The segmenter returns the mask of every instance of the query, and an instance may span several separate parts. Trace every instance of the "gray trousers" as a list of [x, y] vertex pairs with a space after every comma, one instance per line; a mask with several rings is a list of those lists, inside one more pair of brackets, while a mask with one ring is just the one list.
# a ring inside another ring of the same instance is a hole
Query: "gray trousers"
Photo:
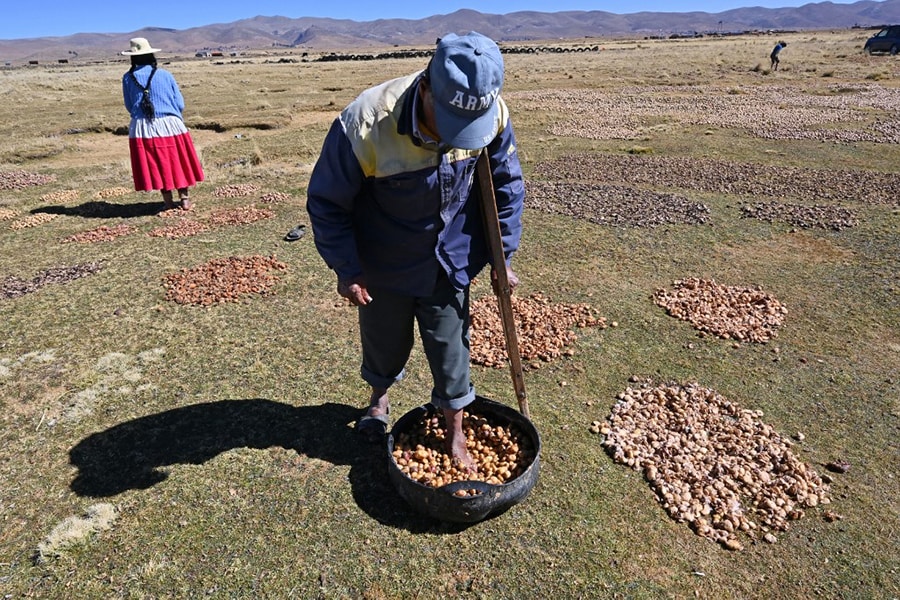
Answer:
[[469, 328], [469, 289], [456, 290], [442, 272], [431, 295], [426, 297], [414, 297], [369, 287], [373, 302], [358, 309], [363, 358], [360, 375], [370, 386], [386, 389], [403, 378], [414, 340], [414, 325], [417, 324], [433, 379], [431, 403], [442, 409], [461, 409], [473, 401], [476, 395], [470, 379]]

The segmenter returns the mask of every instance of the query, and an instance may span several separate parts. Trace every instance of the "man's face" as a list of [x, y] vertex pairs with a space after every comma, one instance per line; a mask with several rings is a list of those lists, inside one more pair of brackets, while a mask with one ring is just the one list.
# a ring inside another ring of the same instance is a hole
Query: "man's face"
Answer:
[[436, 123], [434, 109], [434, 101], [430, 86], [427, 81], [423, 80], [420, 83], [420, 96], [422, 103], [420, 116], [423, 124], [427, 130], [437, 137], [440, 142]]

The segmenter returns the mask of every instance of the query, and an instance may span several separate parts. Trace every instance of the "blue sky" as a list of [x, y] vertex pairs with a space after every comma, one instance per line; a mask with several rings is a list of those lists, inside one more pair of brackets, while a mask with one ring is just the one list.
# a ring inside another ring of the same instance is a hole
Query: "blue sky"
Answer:
[[714, 13], [747, 6], [761, 6], [769, 8], [802, 6], [807, 1], [725, 0], [669, 0], [649, 1], [635, 0], [631, 2], [574, 0], [495, 0], [488, 2], [446, 0], [440, 4], [419, 0], [393, 0], [386, 2], [367, 0], [343, 0], [315, 3], [292, 0], [153, 0], [146, 2], [137, 2], [101, 0], [21, 0], [7, 7], [0, 22], [0, 39], [13, 39], [69, 35], [77, 33], [126, 33], [150, 26], [183, 29], [216, 23], [226, 23], [255, 16], [322, 17], [368, 21], [384, 18], [419, 19], [437, 14], [448, 14], [463, 8], [473, 9], [483, 13], [498, 14], [530, 10], [545, 12], [555, 12], [571, 10], [600, 10], [619, 14], [645, 11], [666, 12], [682, 12], [699, 11]]

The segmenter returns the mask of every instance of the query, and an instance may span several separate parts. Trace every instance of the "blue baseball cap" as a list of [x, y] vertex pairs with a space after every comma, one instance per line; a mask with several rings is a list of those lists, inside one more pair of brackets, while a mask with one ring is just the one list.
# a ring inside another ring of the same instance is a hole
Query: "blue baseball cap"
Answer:
[[479, 149], [488, 145], [497, 134], [499, 126], [499, 108], [497, 100], [503, 83], [504, 73], [503, 61], [499, 48], [493, 40], [475, 31], [461, 36], [452, 33], [440, 38], [429, 67], [429, 80], [433, 98], [436, 125], [442, 144], [464, 149]]

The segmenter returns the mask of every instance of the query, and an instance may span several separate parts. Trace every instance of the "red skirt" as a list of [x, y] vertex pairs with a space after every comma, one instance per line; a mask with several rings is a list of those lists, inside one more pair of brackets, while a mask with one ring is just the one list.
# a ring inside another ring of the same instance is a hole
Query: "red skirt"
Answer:
[[190, 187], [204, 179], [204, 173], [190, 135], [182, 120], [174, 116], [166, 116], [153, 119], [132, 119], [129, 130], [129, 145], [134, 187], [136, 191], [171, 190]]

